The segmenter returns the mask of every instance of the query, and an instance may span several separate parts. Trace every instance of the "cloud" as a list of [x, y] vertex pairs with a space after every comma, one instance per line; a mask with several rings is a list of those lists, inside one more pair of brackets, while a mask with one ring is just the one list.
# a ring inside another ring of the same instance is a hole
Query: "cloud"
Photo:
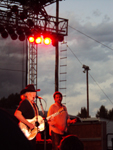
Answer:
[[93, 15], [97, 17], [101, 15], [101, 13], [97, 8], [94, 12], [93, 10]]
[[[96, 5], [95, 8], [90, 9], [84, 8], [84, 12], [88, 13], [80, 15], [82, 12], [74, 10], [74, 11], [66, 9], [59, 13], [62, 15], [60, 16], [69, 19], [68, 36], [64, 38], [67, 43], [68, 44], [64, 44], [64, 49], [67, 49], [67, 58], [65, 62], [68, 65], [65, 68], [67, 73], [65, 77], [66, 81], [63, 86], [66, 87], [66, 90], [60, 90], [67, 96], [63, 100], [67, 107], [69, 114], [75, 115], [80, 111], [81, 107], [87, 107], [86, 78], [86, 72], [84, 75], [82, 65], [84, 64], [88, 66], [92, 70], [89, 70], [89, 101], [90, 115], [95, 116], [96, 111], [100, 108], [101, 105], [105, 105], [109, 109], [113, 108], [111, 103], [106, 96], [107, 95], [111, 100], [113, 99], [112, 92], [113, 83], [112, 81], [113, 69], [112, 71], [113, 57], [113, 49], [112, 51], [113, 43], [113, 23], [112, 18], [107, 12], [103, 13]], [[17, 70], [22, 70], [23, 60], [24, 55], [24, 70], [25, 68], [25, 62], [26, 44], [17, 40], [13, 42], [10, 38], [6, 39], [0, 38], [0, 81], [1, 85], [0, 94], [0, 98], [4, 96], [7, 97], [9, 94], [19, 92], [25, 85], [25, 72], [24, 75], [24, 80], [22, 77], [22, 72]], [[55, 90], [55, 48], [52, 46], [38, 45], [38, 64], [37, 75], [38, 87], [42, 90], [37, 94], [45, 99], [44, 105], [47, 111], [49, 107], [54, 101], [52, 96]], [[49, 12], [53, 11], [53, 5], [52, 7]], [[60, 81], [61, 76], [59, 73], [59, 79]], [[59, 71], [60, 73], [61, 68], [59, 66]], [[95, 21], [98, 17], [99, 21]], [[59, 44], [61, 49], [62, 45]], [[59, 64], [61, 61], [59, 58]], [[105, 94], [101, 91], [105, 91]], [[90, 13], [93, 12], [93, 15]], [[39, 101], [38, 104], [40, 106]], [[103, 43], [104, 45], [100, 44]]]

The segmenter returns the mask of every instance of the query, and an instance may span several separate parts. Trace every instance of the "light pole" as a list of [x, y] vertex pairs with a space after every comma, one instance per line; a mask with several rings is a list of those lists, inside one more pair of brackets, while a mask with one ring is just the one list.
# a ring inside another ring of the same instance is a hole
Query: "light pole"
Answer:
[[[58, 68], [59, 64], [59, 54], [58, 41], [57, 42], [55, 48], [56, 55], [55, 56], [55, 60], [56, 58], [55, 63], [55, 91], [58, 91], [59, 89], [59, 83], [58, 85], [59, 81], [59, 76], [58, 78], [59, 70], [59, 66]], [[56, 3], [56, 33], [58, 36], [58, 24], [59, 10], [59, 0], [57, 0]]]
[[87, 95], [87, 117], [89, 117], [89, 91], [88, 78], [88, 71], [90, 70], [89, 66], [83, 65], [82, 69], [83, 67], [84, 69], [83, 73], [87, 72], [86, 73], [86, 81], [87, 91], [86, 89]]

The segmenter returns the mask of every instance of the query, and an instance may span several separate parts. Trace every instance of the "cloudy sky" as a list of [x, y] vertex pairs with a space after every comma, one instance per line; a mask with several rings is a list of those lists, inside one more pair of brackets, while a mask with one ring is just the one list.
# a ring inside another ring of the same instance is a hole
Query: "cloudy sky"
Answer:
[[[59, 44], [59, 51], [62, 49], [67, 49], [67, 53], [64, 54], [67, 55], [67, 59], [64, 63], [68, 65], [65, 69], [67, 75], [63, 78], [68, 81], [63, 85], [59, 84], [60, 87], [65, 86], [67, 91], [60, 91], [64, 94], [66, 94], [66, 98], [63, 99], [63, 103], [65, 103], [67, 107], [69, 114], [73, 115], [77, 115], [80, 111], [81, 107], [87, 107], [86, 79], [86, 73], [83, 72], [82, 64], [90, 67], [89, 74], [89, 112], [90, 116], [94, 117], [96, 113], [99, 109], [101, 105], [104, 105], [108, 110], [113, 108], [113, 71], [112, 65], [113, 63], [113, 9], [112, 11], [113, 1], [111, 0], [100, 0], [96, 1], [92, 0], [66, 0], [59, 3], [60, 7], [59, 13], [59, 17], [68, 19], [69, 23], [68, 30], [68, 35], [65, 39], [65, 44]], [[26, 44], [17, 40], [13, 42], [10, 38], [4, 39], [0, 37], [0, 81], [1, 85], [0, 92], [0, 98], [6, 97], [12, 93], [19, 93], [25, 84], [25, 80], [22, 80], [22, 74], [23, 50], [25, 50]], [[43, 44], [38, 46], [38, 74], [37, 78], [38, 82], [38, 87], [42, 90], [37, 94], [42, 97], [46, 101], [42, 101], [44, 109], [47, 110], [54, 101], [52, 96], [55, 90], [55, 48], [51, 45], [45, 47]], [[55, 12], [56, 8], [54, 4], [45, 8], [49, 15], [55, 16]], [[59, 66], [59, 73], [63, 71]], [[38, 102], [39, 108], [41, 104]], [[61, 77], [59, 75], [59, 80]]]

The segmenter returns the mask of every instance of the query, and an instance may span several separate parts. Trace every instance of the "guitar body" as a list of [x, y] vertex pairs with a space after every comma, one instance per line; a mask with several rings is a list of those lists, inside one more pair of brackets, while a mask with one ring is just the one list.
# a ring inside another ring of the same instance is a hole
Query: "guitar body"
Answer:
[[[32, 130], [27, 127], [28, 126], [23, 123], [21, 122], [20, 121], [19, 126], [21, 130], [24, 134], [28, 140], [30, 140], [34, 139], [38, 132], [45, 130], [44, 129], [44, 121], [42, 117], [40, 116], [38, 116], [38, 121], [40, 125], [38, 127], [34, 126], [36, 127]], [[32, 119], [27, 119], [27, 121], [35, 125], [35, 123], [37, 120], [37, 116], [36, 116]]]
[[[36, 116], [32, 119], [27, 119], [27, 121], [35, 125], [35, 122], [38, 120], [39, 126], [37, 127], [35, 126], [35, 128], [33, 130], [29, 129], [27, 125], [21, 122], [19, 122], [19, 126], [21, 130], [27, 138], [29, 140], [33, 140], [31, 139], [35, 138], [36, 134], [39, 132], [44, 130], [45, 128], [45, 126], [43, 118], [39, 115], [37, 116]], [[61, 112], [65, 111], [64, 108], [60, 108], [62, 109], [59, 109], [59, 111], [53, 114], [52, 115], [47, 117], [46, 119], [48, 120], [52, 117], [54, 117], [61, 113]]]

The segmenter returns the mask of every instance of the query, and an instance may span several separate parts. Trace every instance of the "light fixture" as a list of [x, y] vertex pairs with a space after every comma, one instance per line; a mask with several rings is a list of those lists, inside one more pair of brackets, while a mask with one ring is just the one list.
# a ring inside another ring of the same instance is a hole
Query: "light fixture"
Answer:
[[35, 41], [34, 37], [33, 36], [29, 36], [28, 39], [29, 42], [32, 43]]
[[6, 30], [4, 28], [1, 24], [0, 26], [0, 33]]
[[20, 41], [24, 41], [25, 39], [25, 35], [24, 34], [20, 34], [19, 37], [19, 38]]
[[12, 40], [16, 40], [18, 38], [17, 34], [14, 33], [10, 35], [10, 36]]
[[33, 27], [34, 26], [34, 22], [30, 19], [29, 20], [28, 18], [27, 23], [29, 27]]
[[47, 45], [51, 44], [51, 38], [49, 37], [45, 37], [43, 41], [45, 45]]
[[8, 33], [4, 30], [1, 34], [1, 35], [3, 38], [7, 38], [8, 37]]
[[24, 31], [26, 35], [26, 36], [30, 36], [32, 34], [29, 28], [27, 26], [26, 28], [25, 26]]
[[16, 29], [18, 35], [19, 35], [23, 34], [23, 30], [22, 27], [17, 27], [17, 31]]
[[13, 28], [14, 27], [9, 26], [5, 28], [7, 29], [7, 30], [10, 35], [14, 34], [15, 32]]

